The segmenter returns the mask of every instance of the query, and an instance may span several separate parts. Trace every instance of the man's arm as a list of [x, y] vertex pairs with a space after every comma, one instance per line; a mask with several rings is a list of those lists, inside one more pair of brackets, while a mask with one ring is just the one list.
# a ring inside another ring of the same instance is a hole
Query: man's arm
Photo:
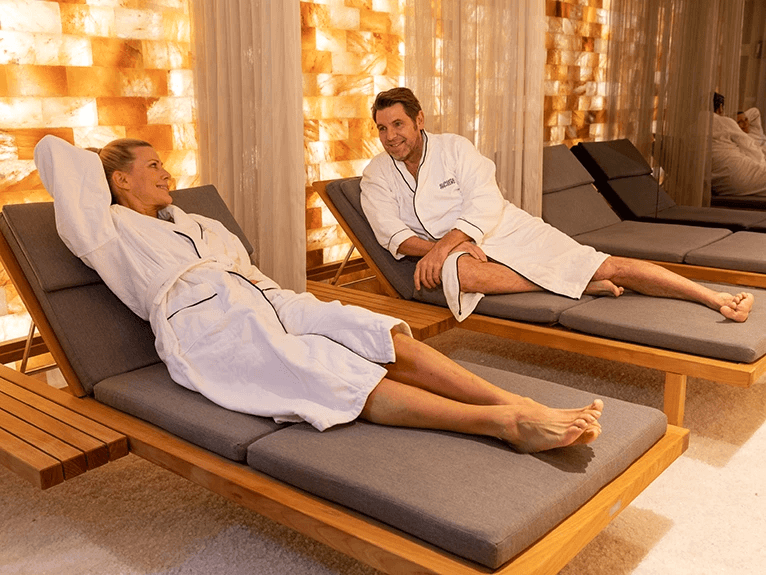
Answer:
[[407, 238], [399, 247], [398, 252], [404, 255], [416, 256], [421, 258], [417, 264], [414, 279], [415, 289], [420, 290], [422, 285], [431, 289], [441, 284], [441, 272], [443, 264], [449, 254], [456, 250], [466, 251], [473, 257], [482, 261], [487, 261], [486, 256], [467, 234], [457, 229], [453, 229], [435, 243], [416, 237]]

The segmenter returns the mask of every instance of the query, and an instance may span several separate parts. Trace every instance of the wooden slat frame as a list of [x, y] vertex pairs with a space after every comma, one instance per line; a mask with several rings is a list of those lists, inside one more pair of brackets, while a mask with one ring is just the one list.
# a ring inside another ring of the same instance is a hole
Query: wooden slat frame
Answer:
[[[748, 364], [713, 359], [573, 332], [560, 326], [549, 326], [525, 323], [477, 314], [473, 314], [458, 325], [462, 328], [537, 345], [659, 370], [665, 373], [664, 410], [671, 424], [683, 425], [687, 377], [691, 376], [742, 387], [751, 387], [766, 371], [766, 356]], [[660, 262], [653, 262], [694, 279], [734, 283], [756, 287], [766, 287], [766, 275]], [[379, 283], [386, 295], [392, 298], [401, 299], [394, 287], [386, 278], [335, 206], [325, 190], [330, 181], [317, 181], [312, 185], [315, 191], [325, 203], [364, 259], [375, 272]]]
[[222, 458], [176, 437], [154, 426], [88, 398], [77, 398], [0, 365], [0, 375], [31, 391], [128, 436], [131, 452], [233, 501], [379, 570], [390, 574], [495, 575], [540, 575], [557, 573], [597, 534], [688, 447], [688, 430], [669, 426], [665, 435], [624, 472], [607, 485], [588, 502], [533, 545], [497, 570], [492, 570], [460, 558], [360, 514], [292, 487], [245, 466]]

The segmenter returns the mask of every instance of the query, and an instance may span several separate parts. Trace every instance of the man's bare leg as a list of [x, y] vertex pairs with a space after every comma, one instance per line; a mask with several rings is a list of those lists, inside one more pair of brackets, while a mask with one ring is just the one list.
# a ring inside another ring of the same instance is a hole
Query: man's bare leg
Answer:
[[[484, 262], [468, 256], [458, 259], [458, 270], [462, 291], [490, 294], [521, 293], [539, 291], [545, 291], [541, 287], [520, 275], [507, 266], [493, 262]], [[608, 295], [616, 297], [623, 293], [623, 289], [606, 278], [600, 278], [589, 283], [584, 292], [585, 294], [603, 296]]]
[[583, 409], [567, 410], [551, 409], [539, 404], [527, 406], [511, 405], [475, 405], [463, 403], [431, 393], [423, 389], [384, 378], [368, 397], [360, 417], [374, 423], [403, 427], [437, 429], [498, 438], [507, 442], [520, 452], [535, 452], [578, 444], [590, 443], [598, 437], [602, 429], [597, 420], [604, 405], [599, 399]]
[[687, 300], [700, 303], [717, 311], [729, 319], [739, 322], [745, 322], [754, 303], [754, 296], [746, 291], [735, 294], [714, 291], [655, 264], [639, 260], [610, 256], [599, 268], [592, 278], [596, 281], [606, 279], [619, 286], [647, 295]]

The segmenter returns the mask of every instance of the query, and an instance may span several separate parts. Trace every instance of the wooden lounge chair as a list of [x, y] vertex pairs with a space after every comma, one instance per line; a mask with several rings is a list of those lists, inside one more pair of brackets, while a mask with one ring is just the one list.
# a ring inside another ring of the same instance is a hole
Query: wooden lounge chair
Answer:
[[[486, 296], [479, 303], [475, 312], [461, 323], [460, 327], [539, 345], [656, 369], [665, 372], [664, 411], [672, 424], [682, 425], [687, 377], [692, 376], [743, 387], [750, 387], [766, 370], [766, 308], [756, 306], [750, 319], [743, 324], [721, 321], [717, 312], [691, 302], [649, 297], [628, 292], [619, 298], [592, 298], [588, 295], [576, 301], [551, 293], [533, 293]], [[415, 262], [408, 258], [397, 260], [377, 242], [361, 208], [359, 177], [327, 182], [315, 182], [314, 189], [325, 202], [358, 250], [374, 271], [382, 289], [388, 296], [438, 305], [446, 305], [441, 290], [414, 290], [413, 281]], [[766, 297], [766, 290], [753, 289], [757, 299]], [[728, 289], [733, 287], [707, 283], [713, 288]]]
[[[602, 437], [594, 444], [532, 455], [519, 455], [496, 441], [447, 433], [378, 426], [360, 421], [320, 433], [306, 424], [278, 425], [271, 420], [228, 411], [174, 383], [154, 351], [152, 330], [115, 298], [97, 275], [68, 252], [55, 233], [51, 203], [6, 206], [0, 217], [0, 257], [69, 385], [69, 394], [6, 368], [0, 370], [0, 379], [127, 436], [131, 452], [387, 573], [496, 574], [555, 573], [574, 555], [687, 447], [688, 431], [669, 425], [658, 410], [606, 398]], [[583, 404], [582, 392], [516, 374], [465, 364], [485, 378], [548, 403]], [[213, 187], [176, 191], [175, 202], [184, 209], [218, 218], [243, 237]], [[419, 303], [397, 308], [423, 322]], [[8, 447], [0, 442], [0, 455]]]
[[609, 141], [595, 142], [582, 142], [572, 147], [572, 151], [594, 178], [596, 186], [623, 219], [662, 222], [690, 225], [720, 227], [737, 231], [748, 230], [761, 232], [766, 231], [766, 213], [747, 210], [684, 206], [677, 205], [652, 174], [652, 169], [635, 146], [627, 138]]
[[595, 189], [593, 177], [564, 144], [544, 148], [542, 217], [547, 222], [579, 242], [609, 254], [652, 261], [688, 278], [756, 287], [766, 287], [766, 234], [746, 231], [733, 232], [726, 228], [687, 225], [646, 220], [642, 221], [621, 219], [604, 197]]

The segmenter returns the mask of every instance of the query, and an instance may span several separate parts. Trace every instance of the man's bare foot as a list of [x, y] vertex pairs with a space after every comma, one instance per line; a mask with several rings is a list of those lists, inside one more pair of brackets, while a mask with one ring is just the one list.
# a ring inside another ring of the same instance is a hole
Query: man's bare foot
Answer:
[[624, 288], [618, 286], [608, 279], [596, 280], [589, 282], [584, 291], [584, 294], [598, 296], [609, 296], [618, 297], [623, 294]]
[[718, 294], [729, 301], [720, 307], [720, 313], [728, 319], [738, 322], [742, 322], [746, 321], [754, 304], [754, 297], [752, 293], [746, 292], [741, 292], [733, 296], [726, 293]]
[[589, 406], [579, 409], [554, 409], [536, 403], [520, 411], [516, 405], [510, 414], [511, 420], [504, 428], [499, 437], [511, 444], [515, 449], [523, 453], [532, 453], [565, 446], [590, 443], [596, 439], [602, 430], [598, 421], [603, 409], [603, 402], [599, 398]]

